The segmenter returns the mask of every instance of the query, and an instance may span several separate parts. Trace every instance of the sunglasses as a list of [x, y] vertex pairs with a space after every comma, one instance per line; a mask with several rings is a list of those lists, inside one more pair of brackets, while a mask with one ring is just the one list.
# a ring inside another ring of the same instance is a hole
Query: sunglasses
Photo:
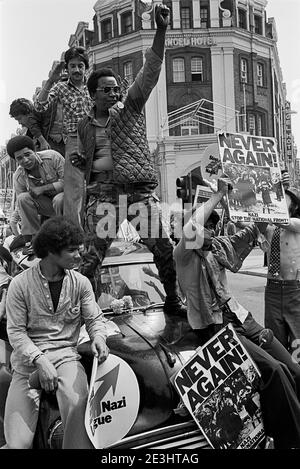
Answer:
[[110, 93], [112, 91], [115, 93], [120, 93], [120, 86], [106, 86], [102, 88], [96, 88], [96, 90], [102, 91], [106, 94]]

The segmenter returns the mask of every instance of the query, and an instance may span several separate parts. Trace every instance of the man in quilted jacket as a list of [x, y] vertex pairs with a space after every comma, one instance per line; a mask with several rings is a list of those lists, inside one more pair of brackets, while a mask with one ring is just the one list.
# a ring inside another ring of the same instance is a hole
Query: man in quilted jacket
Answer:
[[153, 254], [158, 271], [166, 292], [165, 311], [173, 313], [184, 313], [185, 310], [177, 294], [176, 275], [173, 259], [173, 248], [168, 235], [163, 225], [159, 201], [154, 191], [158, 183], [147, 139], [143, 108], [158, 80], [164, 55], [165, 34], [169, 20], [169, 8], [160, 4], [155, 10], [155, 19], [157, 27], [152, 47], [146, 52], [145, 63], [124, 98], [116, 76], [111, 69], [104, 68], [94, 71], [89, 78], [87, 84], [89, 92], [94, 102], [94, 107], [91, 113], [80, 121], [78, 126], [79, 152], [71, 155], [71, 164], [84, 170], [87, 188], [87, 199], [85, 229], [87, 236], [87, 250], [84, 256], [82, 272], [92, 281], [97, 266], [101, 264], [107, 249], [115, 237], [122, 222], [126, 218], [134, 223], [140, 237]]

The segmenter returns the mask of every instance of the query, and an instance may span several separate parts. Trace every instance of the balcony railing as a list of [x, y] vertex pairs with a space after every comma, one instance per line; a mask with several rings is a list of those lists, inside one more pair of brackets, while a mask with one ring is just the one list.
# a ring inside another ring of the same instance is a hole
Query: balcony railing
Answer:
[[211, 129], [210, 132], [225, 131], [239, 131], [239, 122], [240, 112], [234, 109], [205, 99], [200, 100], [170, 112], [162, 126], [163, 133], [166, 135], [168, 131], [177, 127], [185, 126], [188, 124], [206, 126]]

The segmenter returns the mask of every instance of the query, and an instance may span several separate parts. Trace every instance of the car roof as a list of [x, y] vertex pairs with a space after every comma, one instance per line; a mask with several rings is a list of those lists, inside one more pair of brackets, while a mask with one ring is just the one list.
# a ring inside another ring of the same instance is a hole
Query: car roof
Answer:
[[153, 254], [149, 250], [146, 245], [139, 242], [133, 242], [121, 240], [115, 240], [111, 245], [107, 251], [102, 266], [126, 264], [146, 263], [153, 262]]

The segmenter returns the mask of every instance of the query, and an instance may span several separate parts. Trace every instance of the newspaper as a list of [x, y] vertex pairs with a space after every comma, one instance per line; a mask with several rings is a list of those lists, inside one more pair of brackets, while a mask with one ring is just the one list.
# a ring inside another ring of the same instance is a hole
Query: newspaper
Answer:
[[[197, 185], [196, 188], [194, 200], [193, 205], [194, 209], [198, 207], [208, 200], [209, 200], [213, 193], [212, 189], [210, 187], [201, 185]], [[216, 207], [218, 214], [221, 209], [222, 211], [222, 207], [220, 203], [219, 202]]]
[[277, 148], [276, 140], [271, 137], [256, 136], [245, 134], [224, 134], [218, 133], [218, 139], [219, 149], [223, 172], [231, 179], [233, 190], [229, 192], [228, 199], [230, 218], [234, 221], [250, 222], [254, 221], [261, 222], [288, 223], [289, 218], [288, 214], [288, 210], [281, 178], [281, 171]]
[[210, 444], [215, 449], [246, 449], [255, 447], [264, 438], [265, 434], [262, 419], [258, 386], [260, 379], [260, 374], [256, 366], [235, 333], [230, 323], [217, 334], [202, 347], [198, 348], [196, 352], [174, 377], [174, 384], [182, 400]]

